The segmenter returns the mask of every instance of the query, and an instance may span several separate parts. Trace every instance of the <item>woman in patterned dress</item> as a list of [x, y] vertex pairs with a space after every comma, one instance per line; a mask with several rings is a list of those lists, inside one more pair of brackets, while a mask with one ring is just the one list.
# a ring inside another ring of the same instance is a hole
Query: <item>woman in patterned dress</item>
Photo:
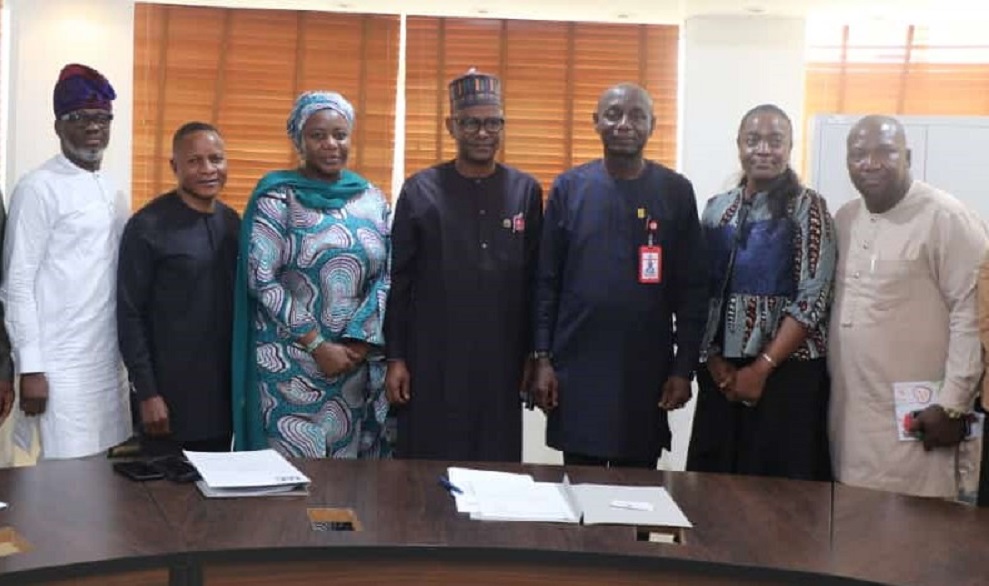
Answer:
[[792, 125], [786, 114], [776, 106], [762, 104], [744, 115], [736, 140], [744, 176], [738, 187], [709, 200], [701, 220], [709, 259], [710, 279], [708, 324], [701, 348], [704, 362], [698, 369], [699, 393], [687, 463], [688, 470], [823, 480], [831, 478], [826, 424], [829, 390], [826, 362], [828, 320], [836, 258], [835, 228], [823, 197], [802, 185], [788, 165], [792, 146]]
[[387, 202], [380, 191], [346, 167], [355, 110], [341, 95], [329, 92], [306, 92], [297, 98], [286, 127], [302, 161], [298, 169], [268, 173], [259, 182], [244, 213], [235, 304], [234, 359], [234, 418], [236, 450], [273, 448], [289, 457], [373, 458], [387, 455], [383, 434], [387, 403], [383, 390], [384, 372], [382, 321], [389, 284], [387, 265], [390, 252]]

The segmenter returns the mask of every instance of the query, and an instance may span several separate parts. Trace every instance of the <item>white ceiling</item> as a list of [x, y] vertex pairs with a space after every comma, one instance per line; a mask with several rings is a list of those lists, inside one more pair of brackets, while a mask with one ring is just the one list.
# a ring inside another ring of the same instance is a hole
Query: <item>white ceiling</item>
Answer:
[[989, 18], [989, 0], [150, 0], [163, 3], [250, 8], [362, 12], [373, 13], [402, 13], [425, 15], [470, 16], [492, 18], [513, 18], [617, 22], [663, 23], [678, 23], [693, 16], [737, 14], [833, 17], [847, 19], [929, 20]]

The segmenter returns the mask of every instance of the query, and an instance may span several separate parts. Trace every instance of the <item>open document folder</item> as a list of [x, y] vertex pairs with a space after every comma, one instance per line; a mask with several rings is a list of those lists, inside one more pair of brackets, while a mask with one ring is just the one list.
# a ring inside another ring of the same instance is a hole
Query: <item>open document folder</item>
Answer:
[[212, 453], [183, 451], [184, 455], [195, 468], [203, 479], [195, 483], [205, 497], [246, 497], [306, 494], [310, 480], [276, 451], [268, 449], [255, 451]]
[[532, 521], [595, 524], [617, 524], [654, 527], [691, 528], [692, 524], [663, 487], [580, 484], [572, 485], [565, 474], [562, 483], [536, 482], [528, 475], [450, 467], [448, 471], [449, 484], [456, 489], [450, 491], [455, 498], [458, 512], [470, 514], [470, 519], [500, 521]]

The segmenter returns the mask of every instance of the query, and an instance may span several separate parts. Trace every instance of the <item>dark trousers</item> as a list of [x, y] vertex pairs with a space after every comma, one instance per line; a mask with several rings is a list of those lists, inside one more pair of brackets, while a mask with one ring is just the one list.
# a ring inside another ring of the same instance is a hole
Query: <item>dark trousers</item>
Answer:
[[231, 450], [231, 434], [202, 440], [183, 441], [167, 438], [160, 438], [143, 435], [140, 439], [142, 456], [157, 457], [173, 455], [181, 455], [182, 450], [204, 452], [226, 452]]
[[657, 459], [644, 460], [606, 459], [569, 452], [564, 452], [564, 464], [568, 466], [587, 466], [613, 468], [642, 468], [655, 470], [657, 467]]

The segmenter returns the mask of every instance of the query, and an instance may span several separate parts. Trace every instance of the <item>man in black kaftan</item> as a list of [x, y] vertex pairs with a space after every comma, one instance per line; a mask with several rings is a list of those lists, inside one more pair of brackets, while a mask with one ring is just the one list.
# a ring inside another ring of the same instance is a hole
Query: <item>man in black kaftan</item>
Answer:
[[178, 181], [177, 189], [155, 198], [129, 220], [122, 237], [118, 267], [117, 322], [119, 345], [139, 407], [142, 450], [149, 455], [177, 454], [183, 449], [198, 451], [223, 451], [231, 449], [231, 347], [233, 288], [240, 219], [235, 211], [215, 199], [226, 181], [227, 167], [222, 138], [215, 129], [205, 123], [190, 123], [179, 129], [174, 138], [172, 165]]
[[406, 458], [491, 461], [520, 461], [522, 440], [520, 395], [530, 342], [531, 294], [542, 215], [542, 189], [533, 177], [495, 161], [504, 126], [498, 78], [471, 72], [450, 84], [452, 114], [446, 125], [459, 146], [457, 159], [419, 172], [406, 181], [396, 205], [393, 229], [392, 287], [386, 313], [386, 341], [389, 364], [386, 385], [398, 419], [397, 457]]
[[652, 101], [644, 89], [624, 83], [603, 93], [593, 120], [604, 145], [604, 158], [578, 166], [557, 178], [547, 206], [540, 250], [533, 349], [538, 361], [535, 377], [540, 406], [548, 412], [547, 445], [563, 452], [565, 464], [645, 467], [655, 469], [661, 450], [672, 445], [666, 411], [682, 407], [691, 397], [690, 380], [695, 369], [706, 316], [706, 277], [696, 199], [690, 181], [671, 170], [643, 158], [643, 149], [655, 126]]

